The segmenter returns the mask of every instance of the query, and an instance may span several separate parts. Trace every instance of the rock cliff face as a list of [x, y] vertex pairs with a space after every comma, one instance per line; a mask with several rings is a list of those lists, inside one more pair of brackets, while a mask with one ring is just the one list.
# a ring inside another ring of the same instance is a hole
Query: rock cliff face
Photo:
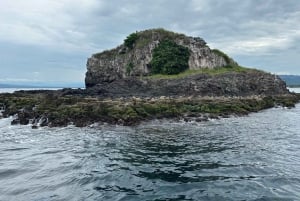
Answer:
[[243, 97], [252, 96], [272, 96], [289, 94], [289, 92], [284, 81], [283, 81], [277, 76], [257, 70], [250, 70], [243, 72], [230, 72], [217, 75], [201, 74], [197, 74], [175, 79], [136, 79], [131, 77], [113, 81], [110, 83], [103, 83], [87, 90], [92, 95], [100, 95], [106, 97], [129, 97], [133, 96], [142, 97], [154, 97], [167, 96], [171, 97], [186, 96], [230, 96], [228, 97], [237, 96]]
[[[138, 96], [142, 97], [165, 96], [269, 96], [289, 94], [285, 82], [276, 76], [262, 71], [240, 67], [235, 61], [219, 50], [212, 50], [208, 47], [203, 39], [199, 38], [190, 37], [160, 29], [153, 29], [135, 33], [129, 36], [131, 40], [129, 45], [125, 43], [114, 49], [93, 55], [88, 60], [87, 64], [86, 83], [86, 93], [101, 96], [119, 97]], [[152, 53], [155, 47], [163, 40], [170, 40], [181, 46], [187, 47], [190, 52], [188, 64], [190, 70], [201, 70], [194, 74], [184, 75], [186, 76], [156, 78], [151, 75], [151, 65]]]
[[[109, 83], [114, 81], [132, 76], [145, 76], [150, 74], [151, 70], [150, 62], [152, 58], [152, 50], [163, 40], [172, 40], [177, 44], [186, 47], [190, 50], [189, 65], [189, 69], [214, 68], [231, 65], [238, 65], [233, 60], [220, 52], [209, 48], [204, 40], [198, 37], [189, 37], [182, 34], [175, 33], [160, 29], [154, 29], [143, 31], [136, 33], [137, 37], [130, 48], [123, 44], [114, 49], [92, 55], [87, 62], [87, 70], [85, 82], [87, 88], [103, 83]], [[129, 64], [132, 67], [129, 69]]]

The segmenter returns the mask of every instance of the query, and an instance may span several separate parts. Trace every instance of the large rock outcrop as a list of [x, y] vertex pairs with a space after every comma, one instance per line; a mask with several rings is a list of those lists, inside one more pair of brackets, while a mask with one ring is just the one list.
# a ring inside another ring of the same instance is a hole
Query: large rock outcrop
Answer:
[[[85, 82], [87, 88], [103, 83], [108, 83], [131, 76], [145, 76], [150, 74], [151, 70], [150, 62], [152, 58], [152, 50], [163, 40], [169, 40], [173, 41], [177, 44], [186, 47], [190, 50], [190, 55], [188, 63], [190, 69], [213, 68], [231, 65], [237, 65], [232, 59], [223, 54], [219, 51], [210, 49], [204, 40], [198, 37], [189, 37], [182, 34], [175, 33], [161, 29], [153, 29], [135, 33], [137, 37], [130, 48], [123, 44], [114, 49], [92, 55], [87, 62], [87, 70]], [[131, 66], [130, 72], [128, 70], [129, 63]]]
[[187, 96], [225, 96], [229, 97], [236, 96], [242, 97], [251, 96], [272, 96], [289, 94], [289, 92], [284, 81], [281, 80], [278, 76], [252, 69], [248, 69], [243, 72], [231, 72], [214, 75], [204, 74], [197, 74], [175, 79], [155, 79], [149, 78], [137, 79], [132, 77], [116, 80], [110, 83], [104, 83], [100, 84], [95, 87], [87, 89], [87, 92], [91, 95], [98, 95], [106, 97], [130, 97], [134, 96], [141, 97], [155, 97], [166, 96], [170, 97]]
[[[128, 45], [126, 40], [117, 48], [92, 55], [88, 60], [87, 64], [86, 83], [86, 93], [101, 96], [119, 97], [138, 96], [142, 97], [165, 96], [252, 96], [269, 96], [289, 94], [286, 84], [277, 76], [258, 70], [240, 67], [235, 61], [219, 50], [211, 50], [203, 39], [196, 37], [189, 37], [182, 34], [175, 33], [160, 29], [154, 29], [134, 33], [129, 36], [130, 40]], [[188, 64], [190, 70], [197, 70], [195, 74], [188, 74], [184, 76], [171, 77], [165, 76], [163, 78], [150, 76], [151, 72], [152, 51], [164, 40], [170, 40], [181, 46], [187, 47], [190, 53]]]
[[[228, 117], [228, 115], [243, 115], [278, 105], [292, 107], [299, 101], [300, 96], [289, 92], [284, 81], [275, 75], [258, 70], [241, 67], [225, 54], [218, 50], [211, 50], [201, 38], [195, 38], [159, 29], [154, 29], [131, 34], [120, 46], [115, 49], [92, 55], [88, 60], [86, 78], [86, 89], [64, 89], [56, 91], [20, 91], [13, 94], [0, 94], [2, 109], [0, 116], [7, 117], [13, 115], [18, 118], [13, 120], [12, 124], [32, 124], [33, 129], [42, 126], [65, 126], [71, 123], [77, 126], [84, 126], [99, 122], [106, 122], [114, 124], [132, 125], [144, 120], [149, 120], [157, 118], [183, 118], [186, 122], [191, 118], [197, 118], [196, 121], [202, 121], [209, 118]], [[182, 53], [186, 56], [184, 65], [191, 69], [180, 74], [165, 73], [166, 75], [151, 75], [151, 64], [153, 65], [152, 72], [155, 72], [155, 62], [151, 62], [153, 55], [155, 61], [157, 57], [157, 51], [162, 45], [164, 40], [176, 47], [180, 45], [186, 47], [176, 55], [169, 46], [161, 51], [167, 55], [160, 56], [168, 63], [175, 61], [176, 65], [170, 65], [171, 68], [180, 66], [179, 58]]]

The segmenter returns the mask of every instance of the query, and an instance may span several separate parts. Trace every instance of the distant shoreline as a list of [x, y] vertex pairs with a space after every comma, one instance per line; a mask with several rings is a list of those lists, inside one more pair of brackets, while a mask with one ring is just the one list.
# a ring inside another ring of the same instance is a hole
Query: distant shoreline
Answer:
[[36, 83], [31, 83], [33, 84], [27, 83], [18, 83], [12, 84], [0, 83], [0, 89], [7, 88], [19, 88], [23, 89], [32, 88], [32, 89], [37, 88], [61, 88], [59, 89], [66, 88], [83, 88], [85, 87], [84, 84], [80, 83], [58, 83], [54, 84], [48, 83], [40, 83], [42, 84]]
[[[57, 90], [61, 90], [67, 87], [0, 87], [0, 94], [3, 93], [13, 93], [19, 91], [32, 91], [49, 90], [53, 90], [53, 91]], [[83, 88], [79, 88], [76, 87], [72, 88], [67, 88], [70, 89], [85, 89]]]

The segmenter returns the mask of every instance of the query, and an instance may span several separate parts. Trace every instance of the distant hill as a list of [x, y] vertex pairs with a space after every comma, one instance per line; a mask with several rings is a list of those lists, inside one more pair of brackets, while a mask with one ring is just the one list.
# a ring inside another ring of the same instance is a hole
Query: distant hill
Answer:
[[300, 75], [279, 75], [281, 79], [282, 79], [286, 82], [288, 86], [300, 86]]

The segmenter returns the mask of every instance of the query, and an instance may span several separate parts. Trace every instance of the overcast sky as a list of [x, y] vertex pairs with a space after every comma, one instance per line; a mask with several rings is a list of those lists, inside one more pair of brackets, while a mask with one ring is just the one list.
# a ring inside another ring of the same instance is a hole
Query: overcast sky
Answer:
[[278, 74], [300, 74], [300, 1], [296, 0], [105, 0], [0, 0], [0, 82], [17, 82], [21, 83], [29, 81], [58, 82], [79, 82], [83, 83], [86, 70], [86, 60], [93, 53], [112, 48], [122, 43], [125, 37], [133, 32], [158, 27], [189, 35], [202, 37], [211, 48], [217, 48], [225, 52], [235, 59], [242, 66], [254, 67]]

